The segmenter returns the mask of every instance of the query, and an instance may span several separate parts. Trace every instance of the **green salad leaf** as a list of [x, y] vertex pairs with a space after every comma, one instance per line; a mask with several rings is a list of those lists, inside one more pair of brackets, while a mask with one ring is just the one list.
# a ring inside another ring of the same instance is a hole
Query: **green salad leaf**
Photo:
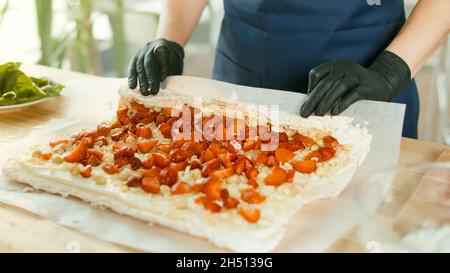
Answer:
[[44, 78], [30, 77], [20, 70], [21, 63], [17, 62], [9, 62], [0, 65], [0, 106], [16, 104], [34, 101], [40, 99], [59, 95], [64, 86]]

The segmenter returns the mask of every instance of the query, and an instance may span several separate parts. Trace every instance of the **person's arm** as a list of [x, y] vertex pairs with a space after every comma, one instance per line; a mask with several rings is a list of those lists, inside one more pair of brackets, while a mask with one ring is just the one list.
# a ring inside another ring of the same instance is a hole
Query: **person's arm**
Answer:
[[426, 62], [436, 49], [449, 34], [450, 30], [450, 0], [420, 0], [417, 4], [401, 31], [386, 49], [387, 50], [394, 53], [403, 59], [408, 65], [411, 71], [411, 76], [414, 77], [419, 70]]
[[129, 88], [133, 89], [137, 87], [139, 81], [140, 92], [144, 95], [157, 94], [160, 88], [160, 82], [164, 81], [168, 75], [182, 75], [183, 68], [184, 50], [183, 48], [187, 43], [199, 21], [202, 13], [209, 0], [165, 0], [162, 8], [157, 35], [157, 39], [148, 43], [136, 52], [129, 64], [128, 73], [128, 80]]
[[208, 0], [165, 0], [163, 6], [158, 27], [157, 38], [163, 38], [167, 40], [176, 42], [184, 47], [198, 24], [203, 11], [208, 4]]
[[308, 98], [302, 106], [300, 113], [305, 118], [313, 113], [324, 116], [329, 110], [333, 116], [341, 113], [356, 101], [365, 99], [369, 100], [390, 101], [398, 95], [410, 82], [413, 77], [440, 44], [448, 35], [450, 31], [450, 18], [448, 14], [450, 7], [450, 0], [420, 0], [400, 32], [386, 49], [375, 60], [367, 69], [352, 61], [340, 59], [318, 66], [310, 71], [308, 89]]

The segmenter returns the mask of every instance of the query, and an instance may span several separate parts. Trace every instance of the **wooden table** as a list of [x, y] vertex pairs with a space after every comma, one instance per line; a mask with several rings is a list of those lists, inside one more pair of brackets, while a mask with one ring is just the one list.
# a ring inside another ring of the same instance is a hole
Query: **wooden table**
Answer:
[[[126, 252], [134, 250], [113, 244], [59, 225], [18, 208], [0, 203], [0, 252], [68, 252], [80, 250], [84, 252]], [[26, 133], [28, 129], [42, 124], [51, 118], [62, 117], [61, 113], [35, 106], [11, 113], [0, 113], [0, 145], [4, 145], [16, 135]], [[435, 161], [444, 150], [450, 147], [441, 145], [403, 138], [401, 145], [400, 164], [414, 164], [431, 161]], [[89, 77], [93, 76], [34, 65], [25, 65], [23, 69], [32, 75], [49, 77], [59, 82], [65, 82], [72, 79]], [[352, 231], [336, 242], [328, 251], [335, 252], [365, 251], [364, 246], [359, 245], [355, 233]], [[396, 181], [394, 185], [405, 193], [395, 201], [400, 205], [404, 204], [416, 186]], [[398, 211], [387, 211], [384, 216], [394, 218]]]

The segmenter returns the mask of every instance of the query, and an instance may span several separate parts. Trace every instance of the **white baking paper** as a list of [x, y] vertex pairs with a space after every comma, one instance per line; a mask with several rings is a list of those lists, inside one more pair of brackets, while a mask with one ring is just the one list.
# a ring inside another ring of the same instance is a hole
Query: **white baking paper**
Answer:
[[[398, 162], [403, 115], [405, 107], [401, 104], [367, 101], [360, 101], [351, 106], [343, 115], [354, 117], [355, 122], [367, 127], [373, 138], [370, 151], [364, 163], [358, 170], [349, 186], [338, 198], [317, 202], [301, 209], [293, 216], [286, 229], [285, 237], [275, 251], [280, 252], [323, 252], [345, 233], [357, 224], [357, 214], [353, 204], [353, 199], [356, 184], [372, 173], [381, 169], [395, 166]], [[174, 231], [164, 227], [150, 224], [91, 206], [73, 198], [66, 198], [41, 192], [24, 191], [24, 186], [7, 180], [0, 175], [0, 201], [12, 205], [22, 208], [63, 225], [100, 238], [112, 242], [140, 250], [155, 252], [207, 252], [228, 251], [217, 247], [205, 240]], [[65, 84], [67, 87], [59, 98], [43, 103], [38, 106], [53, 110], [65, 117], [49, 121], [38, 128], [30, 128], [29, 133], [19, 136], [13, 136], [7, 141], [0, 141], [0, 167], [9, 156], [17, 152], [18, 148], [42, 141], [47, 141], [54, 136], [72, 134], [83, 128], [94, 128], [98, 122], [109, 119], [114, 115], [118, 100], [117, 89], [127, 83], [125, 79], [91, 78], [71, 81]], [[228, 99], [266, 105], [279, 105], [279, 109], [286, 112], [297, 113], [306, 96], [298, 93], [240, 86], [201, 78], [178, 76], [169, 78], [165, 89], [172, 92], [212, 98], [221, 97]], [[378, 206], [383, 196], [375, 196], [372, 201], [374, 209]]]

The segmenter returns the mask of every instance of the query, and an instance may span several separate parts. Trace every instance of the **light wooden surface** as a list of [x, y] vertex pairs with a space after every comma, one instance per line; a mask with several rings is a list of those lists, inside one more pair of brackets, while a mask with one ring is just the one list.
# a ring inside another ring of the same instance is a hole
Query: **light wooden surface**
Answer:
[[[41, 218], [26, 211], [4, 204], [0, 203], [0, 252], [75, 252], [79, 251], [86, 252], [127, 252], [133, 250], [104, 241], [78, 232]], [[63, 116], [56, 110], [47, 109], [41, 105], [36, 105], [16, 112], [0, 114], [0, 145], [5, 145], [12, 139], [20, 135], [26, 134], [29, 128], [39, 126], [50, 119]], [[415, 164], [424, 162], [435, 161], [448, 146], [441, 145], [403, 138], [401, 146], [400, 164]], [[45, 76], [62, 83], [73, 79], [93, 76], [45, 67], [25, 64], [23, 68], [26, 72], [34, 76]], [[335, 252], [365, 251], [364, 247], [360, 245], [353, 230], [336, 242], [328, 251]], [[395, 181], [394, 185], [402, 193], [397, 198], [398, 209], [383, 212], [385, 217], [394, 218], [403, 205], [417, 186], [407, 182], [407, 177], [401, 181]]]

